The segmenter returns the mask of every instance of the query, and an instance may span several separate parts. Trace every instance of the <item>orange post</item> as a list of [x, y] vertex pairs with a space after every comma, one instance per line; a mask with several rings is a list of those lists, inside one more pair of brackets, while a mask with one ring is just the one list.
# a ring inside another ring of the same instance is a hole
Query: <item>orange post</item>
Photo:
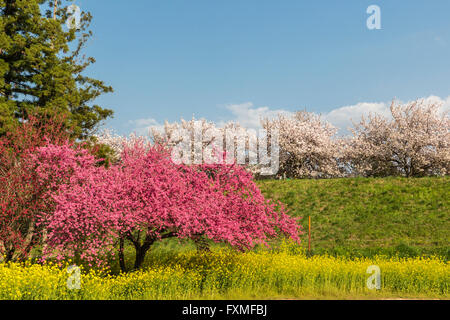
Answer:
[[308, 223], [308, 250], [310, 253], [311, 249], [311, 216], [309, 216]]

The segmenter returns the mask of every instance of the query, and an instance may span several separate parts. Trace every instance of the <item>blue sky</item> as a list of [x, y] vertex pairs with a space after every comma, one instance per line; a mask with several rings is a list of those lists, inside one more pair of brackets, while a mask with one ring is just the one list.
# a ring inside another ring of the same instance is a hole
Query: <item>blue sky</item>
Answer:
[[[95, 36], [88, 42], [86, 53], [96, 58], [97, 63], [88, 69], [88, 74], [103, 80], [114, 87], [115, 92], [99, 98], [96, 102], [115, 111], [115, 118], [105, 124], [120, 133], [128, 133], [151, 124], [160, 124], [165, 120], [176, 121], [181, 118], [202, 117], [218, 122], [230, 120], [244, 121], [262, 114], [275, 113], [279, 110], [293, 111], [303, 109], [327, 115], [331, 122], [340, 117], [353, 113], [357, 116], [367, 110], [385, 110], [388, 102], [395, 98], [403, 101], [432, 96], [450, 105], [450, 0], [421, 1], [405, 0], [401, 1], [351, 0], [342, 1], [260, 0], [132, 0], [75, 0], [75, 4], [93, 14], [92, 30]], [[370, 30], [366, 27], [367, 7], [374, 4], [381, 8], [381, 30]]]

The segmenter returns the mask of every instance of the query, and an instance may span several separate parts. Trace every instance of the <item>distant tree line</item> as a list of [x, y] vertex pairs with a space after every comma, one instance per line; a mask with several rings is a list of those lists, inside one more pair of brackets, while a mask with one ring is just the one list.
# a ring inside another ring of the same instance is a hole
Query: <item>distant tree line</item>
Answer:
[[[351, 128], [351, 135], [339, 136], [336, 128], [316, 114], [304, 111], [300, 111], [290, 115], [280, 114], [274, 119], [261, 119], [261, 123], [268, 135], [277, 129], [279, 150], [279, 171], [271, 178], [325, 178], [358, 176], [367, 177], [399, 176], [412, 177], [449, 175], [450, 169], [450, 119], [448, 113], [443, 112], [440, 105], [422, 100], [418, 100], [404, 104], [393, 102], [390, 107], [391, 117], [374, 114], [364, 117]], [[151, 128], [148, 139], [174, 147], [179, 144], [185, 134], [193, 141], [200, 141], [202, 148], [195, 148], [192, 143], [192, 159], [201, 157], [198, 153], [203, 153], [206, 147], [219, 146], [225, 151], [230, 141], [226, 139], [228, 132], [233, 137], [231, 150], [236, 150], [237, 145], [249, 147], [251, 139], [260, 139], [254, 136], [255, 132], [244, 128], [234, 121], [219, 127], [214, 123], [204, 119], [187, 121], [182, 119], [181, 122], [170, 123], [166, 122], [162, 130]], [[98, 137], [99, 141], [109, 146], [117, 153], [125, 143], [132, 141], [132, 137], [123, 137], [104, 131]], [[252, 165], [248, 161], [244, 164], [258, 177], [261, 169], [260, 165]], [[272, 140], [266, 138], [269, 145]], [[210, 134], [216, 131], [220, 134]]]

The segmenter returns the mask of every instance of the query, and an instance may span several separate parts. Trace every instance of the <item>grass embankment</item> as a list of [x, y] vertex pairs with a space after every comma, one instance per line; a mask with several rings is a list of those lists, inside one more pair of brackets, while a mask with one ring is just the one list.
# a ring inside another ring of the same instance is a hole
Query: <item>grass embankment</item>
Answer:
[[416, 256], [424, 254], [437, 254], [448, 259], [450, 254], [450, 176], [441, 178], [364, 178], [317, 180], [265, 180], [257, 182], [266, 197], [279, 200], [288, 205], [291, 215], [302, 217], [301, 223], [305, 228], [302, 247], [307, 247], [307, 237], [308, 215], [312, 220], [312, 248], [314, 253], [329, 253], [334, 255], [357, 256], [372, 256], [376, 254], [407, 256]]
[[[208, 254], [199, 254], [194, 251], [185, 252], [161, 251], [156, 250], [149, 256], [147, 268], [136, 272], [116, 275], [104, 275], [100, 270], [82, 271], [80, 289], [68, 289], [67, 284], [68, 275], [66, 269], [50, 265], [0, 265], [0, 299], [256, 299], [283, 299], [326, 298], [351, 299], [364, 298], [369, 299], [392, 298], [428, 298], [449, 299], [450, 269], [449, 264], [439, 259], [419, 258], [405, 259], [391, 258], [353, 259], [324, 256], [308, 257], [301, 253], [288, 250], [272, 252], [266, 250], [240, 253], [225, 249], [220, 249]], [[366, 282], [369, 275], [365, 272], [370, 265], [379, 265], [381, 272], [381, 290], [367, 289]]]

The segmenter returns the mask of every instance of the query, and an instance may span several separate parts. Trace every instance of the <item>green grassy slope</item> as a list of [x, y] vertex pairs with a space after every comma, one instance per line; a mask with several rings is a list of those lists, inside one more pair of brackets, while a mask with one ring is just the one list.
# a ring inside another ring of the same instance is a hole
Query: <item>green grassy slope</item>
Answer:
[[411, 256], [422, 254], [430, 254], [449, 255], [450, 233], [450, 177], [443, 178], [358, 178], [319, 180], [266, 180], [257, 182], [266, 197], [279, 200], [288, 205], [291, 215], [302, 217], [301, 222], [304, 228], [303, 246], [307, 246], [308, 215], [312, 220], [312, 247], [314, 253], [328, 252], [333, 254], [370, 255], [377, 253], [396, 254]]

